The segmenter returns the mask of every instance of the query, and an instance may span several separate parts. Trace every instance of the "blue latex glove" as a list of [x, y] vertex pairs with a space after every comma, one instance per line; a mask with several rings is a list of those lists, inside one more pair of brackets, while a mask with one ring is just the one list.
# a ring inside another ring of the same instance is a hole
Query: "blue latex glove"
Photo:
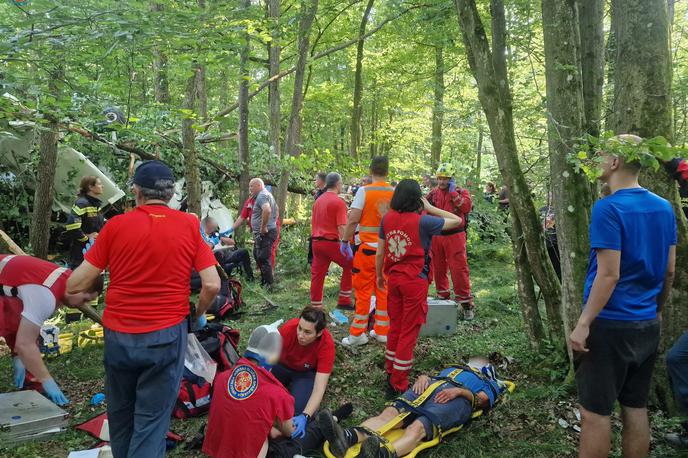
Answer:
[[207, 319], [205, 315], [206, 314], [203, 314], [197, 319], [196, 324], [197, 328], [195, 329], [203, 329], [207, 324]]
[[50, 400], [56, 404], [60, 406], [65, 405], [69, 403], [69, 401], [60, 389], [56, 383], [53, 378], [49, 378], [42, 382], [42, 386], [45, 393]]
[[453, 192], [456, 191], [456, 183], [454, 178], [452, 177], [449, 182], [449, 186], [448, 188], [449, 192]]
[[342, 254], [345, 258], [349, 260], [353, 258], [353, 252], [349, 243], [345, 241], [341, 241], [343, 242], [340, 242], [340, 254]]
[[19, 389], [23, 388], [25, 379], [26, 372], [24, 364], [18, 356], [14, 356], [13, 358], [14, 378], [14, 382], [15, 386]]
[[82, 254], [84, 255], [91, 249], [95, 242], [95, 240], [89, 239], [85, 246], [82, 250]]
[[301, 414], [292, 418], [292, 423], [294, 430], [291, 436], [292, 439], [296, 439], [305, 437], [307, 423], [307, 419], [305, 414]]

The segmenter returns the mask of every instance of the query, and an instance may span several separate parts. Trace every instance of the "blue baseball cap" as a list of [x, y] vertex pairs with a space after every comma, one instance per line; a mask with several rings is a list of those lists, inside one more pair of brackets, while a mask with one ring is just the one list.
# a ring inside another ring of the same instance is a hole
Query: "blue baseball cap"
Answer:
[[150, 161], [145, 161], [138, 166], [133, 176], [132, 183], [142, 187], [151, 189], [155, 188], [156, 181], [161, 180], [168, 180], [175, 181], [174, 174], [168, 165], [162, 161], [158, 160], [148, 160]]

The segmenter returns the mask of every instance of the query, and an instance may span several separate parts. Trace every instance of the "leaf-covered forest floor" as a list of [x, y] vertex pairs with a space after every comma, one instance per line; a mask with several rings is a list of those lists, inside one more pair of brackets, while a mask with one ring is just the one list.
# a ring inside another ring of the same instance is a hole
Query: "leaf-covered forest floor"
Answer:
[[[529, 350], [518, 305], [510, 247], [504, 245], [481, 247], [469, 256], [473, 286], [477, 307], [476, 319], [472, 322], [459, 322], [456, 335], [443, 338], [421, 338], [416, 349], [414, 373], [429, 372], [444, 365], [475, 354], [495, 354], [507, 367], [500, 371], [501, 376], [517, 382], [517, 390], [488, 416], [477, 420], [446, 442], [421, 455], [427, 457], [566, 457], [576, 456], [578, 434], [573, 428], [577, 423], [575, 413], [575, 387], [563, 385], [565, 366], [552, 350], [537, 354]], [[353, 424], [381, 410], [384, 404], [383, 345], [372, 343], [354, 352], [338, 345], [336, 363], [324, 404], [332, 409], [348, 400], [355, 406], [353, 417], [345, 424]], [[297, 259], [296, 250], [286, 250], [278, 259], [279, 290], [269, 296], [280, 307], [266, 314], [260, 312], [265, 303], [256, 284], [246, 284], [244, 289], [246, 305], [242, 319], [231, 323], [242, 331], [241, 350], [255, 325], [293, 317], [309, 302], [309, 276], [304, 259]], [[49, 361], [49, 367], [71, 401], [69, 406], [70, 424], [80, 423], [105, 409], [90, 406], [89, 401], [94, 394], [104, 391], [104, 372], [102, 364], [102, 347], [75, 348], [72, 352]], [[5, 448], [0, 444], [0, 457], [64, 457], [69, 451], [90, 448], [99, 442], [85, 433], [71, 429], [52, 441], [23, 444], [14, 448]], [[678, 419], [668, 419], [660, 412], [652, 411], [652, 457], [676, 457], [682, 456], [667, 445], [662, 435], [677, 428]], [[207, 417], [198, 419], [172, 420], [171, 429], [187, 438], [192, 437]], [[325, 305], [334, 307], [340, 270], [333, 267], [326, 283]], [[0, 392], [12, 390], [10, 358], [4, 353], [0, 360]], [[615, 438], [612, 456], [620, 457], [620, 422], [615, 414], [614, 425]], [[346, 325], [329, 328], [338, 342], [347, 333]], [[190, 452], [179, 446], [170, 456], [205, 456], [199, 452]], [[74, 327], [88, 327], [88, 321]]]

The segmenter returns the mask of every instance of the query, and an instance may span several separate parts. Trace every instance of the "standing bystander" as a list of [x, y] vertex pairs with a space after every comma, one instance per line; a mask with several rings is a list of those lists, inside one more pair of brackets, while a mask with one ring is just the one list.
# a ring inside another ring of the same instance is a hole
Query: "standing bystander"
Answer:
[[[623, 455], [628, 458], [645, 457], [649, 454], [650, 430], [646, 406], [659, 342], [661, 310], [670, 292], [674, 274], [677, 238], [675, 217], [670, 203], [640, 186], [638, 180], [641, 164], [637, 161], [627, 161], [612, 151], [600, 151], [602, 159], [600, 180], [608, 182], [612, 195], [594, 203], [590, 228], [590, 260], [584, 293], [585, 305], [575, 328], [570, 336], [571, 346], [575, 353], [576, 379], [581, 409], [580, 457], [608, 457], [611, 444], [611, 416], [616, 400], [620, 402], [623, 427]], [[634, 135], [621, 135], [610, 139], [610, 149], [616, 144], [637, 145], [643, 140]]]
[[162, 161], [145, 161], [137, 168], [133, 178], [133, 191], [138, 205], [133, 211], [114, 217], [104, 226], [92, 248], [86, 253], [84, 262], [77, 268], [67, 282], [67, 293], [72, 294], [87, 291], [103, 270], [109, 269], [110, 279], [103, 319], [105, 330], [104, 364], [105, 368], [108, 417], [112, 451], [115, 458], [136, 457], [163, 457], [165, 453], [165, 438], [182, 376], [189, 324], [189, 280], [193, 268], [199, 273], [202, 285], [197, 306], [191, 308], [192, 317], [202, 326], [205, 320], [204, 312], [215, 298], [220, 286], [215, 257], [200, 235], [198, 217], [168, 208], [174, 189], [174, 177], [170, 168]]

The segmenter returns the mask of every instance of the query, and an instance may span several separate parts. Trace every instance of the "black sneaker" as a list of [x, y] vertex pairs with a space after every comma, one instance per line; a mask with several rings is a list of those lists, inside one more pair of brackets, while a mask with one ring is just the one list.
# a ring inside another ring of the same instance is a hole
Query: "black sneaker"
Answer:
[[323, 435], [329, 443], [330, 452], [337, 458], [343, 458], [346, 454], [349, 447], [348, 447], [345, 435], [343, 430], [334, 419], [331, 412], [327, 409], [324, 409], [320, 411], [316, 417], [316, 421], [321, 427]]

